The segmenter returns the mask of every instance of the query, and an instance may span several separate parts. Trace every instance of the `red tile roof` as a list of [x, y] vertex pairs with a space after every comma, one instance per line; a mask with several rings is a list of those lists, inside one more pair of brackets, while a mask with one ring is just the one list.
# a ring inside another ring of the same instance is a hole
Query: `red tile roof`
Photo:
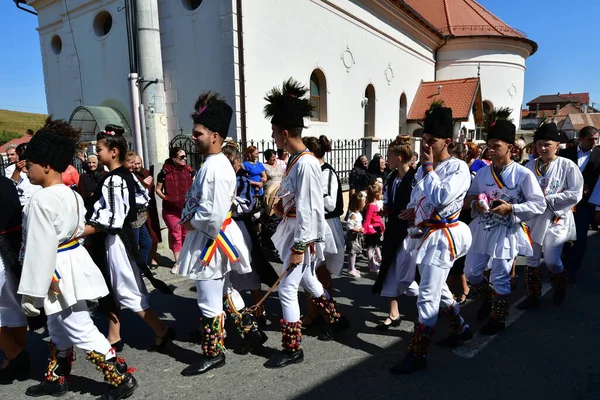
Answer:
[[527, 105], [543, 104], [554, 103], [561, 103], [570, 102], [578, 104], [590, 104], [590, 98], [589, 93], [575, 93], [563, 94], [559, 93], [555, 95], [543, 95], [539, 96], [527, 103]]
[[[444, 106], [452, 108], [453, 112], [453, 118], [460, 120], [468, 120], [471, 112], [473, 104], [479, 88], [479, 78], [467, 78], [465, 79], [458, 79], [441, 81], [425, 82], [421, 82], [410, 109], [408, 117], [408, 121], [420, 121], [424, 119], [425, 113], [430, 107], [431, 103], [438, 100], [444, 100]], [[438, 86], [442, 86], [440, 90], [438, 96]]]
[[403, 0], [404, 3], [419, 14], [427, 21], [440, 31], [441, 35], [452, 37], [495, 36], [515, 39], [529, 43], [533, 48], [532, 54], [537, 50], [537, 44], [527, 38], [524, 33], [511, 27], [474, 0]]
[[578, 131], [587, 126], [593, 126], [600, 129], [600, 113], [592, 113], [594, 114], [588, 113], [587, 114], [581, 113], [576, 114], [569, 114], [567, 118], [571, 121], [573, 128]]
[[32, 136], [28, 135], [25, 135], [19, 138], [13, 139], [10, 141], [1, 146], [0, 147], [0, 153], [6, 153], [6, 148], [10, 145], [18, 145], [23, 143], [27, 143], [31, 140]]

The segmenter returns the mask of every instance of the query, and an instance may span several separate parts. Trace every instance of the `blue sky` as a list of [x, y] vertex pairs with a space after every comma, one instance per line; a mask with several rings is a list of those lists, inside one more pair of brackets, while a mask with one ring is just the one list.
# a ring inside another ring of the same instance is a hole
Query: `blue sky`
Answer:
[[[600, 81], [598, 77], [600, 54], [594, 44], [597, 35], [598, 15], [600, 15], [600, 1], [572, 0], [568, 3], [557, 0], [478, 0], [482, 5], [513, 27], [524, 31], [528, 36], [539, 44], [539, 51], [527, 61], [525, 96], [524, 103], [542, 94], [548, 94], [572, 92], [590, 92], [592, 102], [596, 102], [596, 109], [600, 104]], [[0, 0], [0, 32], [2, 36], [0, 43], [0, 109], [7, 109], [34, 112], [46, 112], [46, 105], [39, 39], [36, 29], [37, 25], [37, 18], [16, 8], [11, 0]]]

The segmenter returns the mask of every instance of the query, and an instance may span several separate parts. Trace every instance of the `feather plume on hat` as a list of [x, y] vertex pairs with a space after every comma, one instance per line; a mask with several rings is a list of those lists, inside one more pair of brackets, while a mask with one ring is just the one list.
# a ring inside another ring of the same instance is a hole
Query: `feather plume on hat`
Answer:
[[264, 99], [267, 103], [264, 108], [264, 112], [265, 118], [271, 118], [272, 124], [279, 125], [289, 128], [304, 127], [304, 118], [309, 118], [312, 114], [314, 108], [309, 99], [303, 97], [309, 92], [306, 87], [294, 79], [290, 78], [284, 82], [281, 88], [276, 86], [269, 91]]

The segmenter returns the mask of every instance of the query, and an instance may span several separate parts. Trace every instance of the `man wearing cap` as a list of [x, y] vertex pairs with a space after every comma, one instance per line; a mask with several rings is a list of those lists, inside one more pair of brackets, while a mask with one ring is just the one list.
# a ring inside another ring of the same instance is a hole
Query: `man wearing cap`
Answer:
[[444, 346], [453, 347], [473, 338], [469, 327], [459, 313], [460, 309], [446, 283], [449, 272], [455, 260], [467, 253], [471, 243], [471, 235], [467, 225], [458, 220], [471, 179], [469, 169], [466, 163], [449, 155], [448, 146], [452, 143], [453, 131], [452, 109], [443, 107], [434, 107], [427, 113], [424, 123], [421, 165], [415, 176], [416, 183], [411, 194], [411, 202], [400, 216], [411, 214], [414, 219], [414, 226], [408, 229], [410, 237], [405, 240], [403, 253], [412, 253], [411, 262], [418, 265], [421, 277], [417, 302], [418, 320], [407, 353], [400, 363], [390, 368], [392, 373], [401, 374], [409, 374], [426, 366], [426, 354], [434, 333], [434, 328], [439, 314], [447, 317], [451, 332], [451, 336], [439, 343]]
[[[509, 311], [510, 275], [513, 261], [517, 255], [532, 256], [533, 250], [529, 227], [524, 223], [543, 213], [546, 207], [544, 196], [535, 176], [530, 170], [511, 160], [511, 155], [515, 140], [515, 127], [510, 121], [498, 120], [489, 128], [487, 142], [492, 164], [480, 170], [472, 182], [465, 204], [471, 208], [474, 219], [470, 225], [473, 238], [473, 243], [465, 261], [465, 274], [473, 289], [484, 302], [477, 315], [478, 320], [486, 320], [491, 313], [491, 318], [481, 329], [480, 333], [484, 335], [495, 335], [505, 328], [505, 319]], [[483, 273], [491, 259], [491, 287]]]
[[[224, 300], [238, 311], [245, 307], [243, 299], [231, 286], [228, 276], [229, 271], [234, 270], [242, 274], [251, 272], [250, 255], [241, 232], [236, 224], [232, 223], [230, 210], [236, 190], [236, 176], [230, 162], [220, 150], [228, 133], [232, 112], [231, 107], [215, 92], [208, 92], [200, 95], [194, 107], [192, 139], [199, 153], [204, 156], [204, 163], [199, 170], [192, 186], [186, 196], [186, 202], [182, 214], [181, 222], [188, 231], [180, 254], [178, 274], [195, 280], [198, 298], [197, 302], [202, 314], [200, 330], [203, 354], [197, 361], [183, 370], [182, 375], [189, 376], [202, 374], [225, 364], [224, 345]], [[248, 332], [258, 333], [254, 321], [249, 321]], [[264, 336], [255, 334], [261, 341]]]
[[280, 199], [276, 212], [284, 216], [271, 240], [283, 260], [285, 275], [281, 280], [278, 291], [282, 307], [281, 329], [283, 350], [264, 364], [268, 368], [279, 368], [303, 361], [303, 351], [300, 346], [302, 337], [298, 290], [301, 284], [311, 295], [325, 322], [325, 330], [318, 336], [318, 340], [332, 340], [335, 333], [348, 327], [348, 322], [337, 310], [333, 300], [316, 277], [315, 270], [325, 259], [325, 253], [335, 253], [343, 249], [337, 249], [333, 235], [325, 220], [320, 163], [304, 144], [301, 135], [304, 128], [304, 118], [310, 117], [312, 110], [310, 100], [306, 98], [307, 88], [291, 78], [281, 86], [273, 88], [264, 99], [268, 102], [264, 111], [266, 117], [271, 119], [273, 137], [278, 148], [283, 148], [289, 152], [290, 156], [284, 176], [277, 195]]
[[528, 309], [538, 307], [541, 293], [541, 271], [539, 267], [542, 253], [549, 272], [553, 290], [553, 305], [560, 305], [565, 298], [566, 286], [566, 275], [561, 258], [561, 254], [564, 243], [576, 239], [576, 230], [572, 208], [581, 200], [583, 193], [583, 177], [578, 167], [573, 161], [557, 155], [560, 139], [556, 123], [542, 124], [535, 133], [534, 140], [540, 157], [531, 161], [526, 165], [534, 174], [544, 194], [547, 207], [545, 212], [532, 218], [528, 223], [531, 229], [531, 235], [533, 243], [533, 255], [527, 258], [527, 269], [525, 277], [527, 298], [517, 305], [517, 309]]

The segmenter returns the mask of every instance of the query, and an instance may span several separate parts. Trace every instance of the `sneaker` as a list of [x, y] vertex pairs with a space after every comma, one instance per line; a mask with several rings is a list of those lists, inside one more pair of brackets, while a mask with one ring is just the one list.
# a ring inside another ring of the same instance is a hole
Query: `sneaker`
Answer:
[[358, 270], [354, 269], [353, 270], [349, 270], [347, 273], [352, 276], [358, 278], [362, 277], [361, 276], [361, 274]]

